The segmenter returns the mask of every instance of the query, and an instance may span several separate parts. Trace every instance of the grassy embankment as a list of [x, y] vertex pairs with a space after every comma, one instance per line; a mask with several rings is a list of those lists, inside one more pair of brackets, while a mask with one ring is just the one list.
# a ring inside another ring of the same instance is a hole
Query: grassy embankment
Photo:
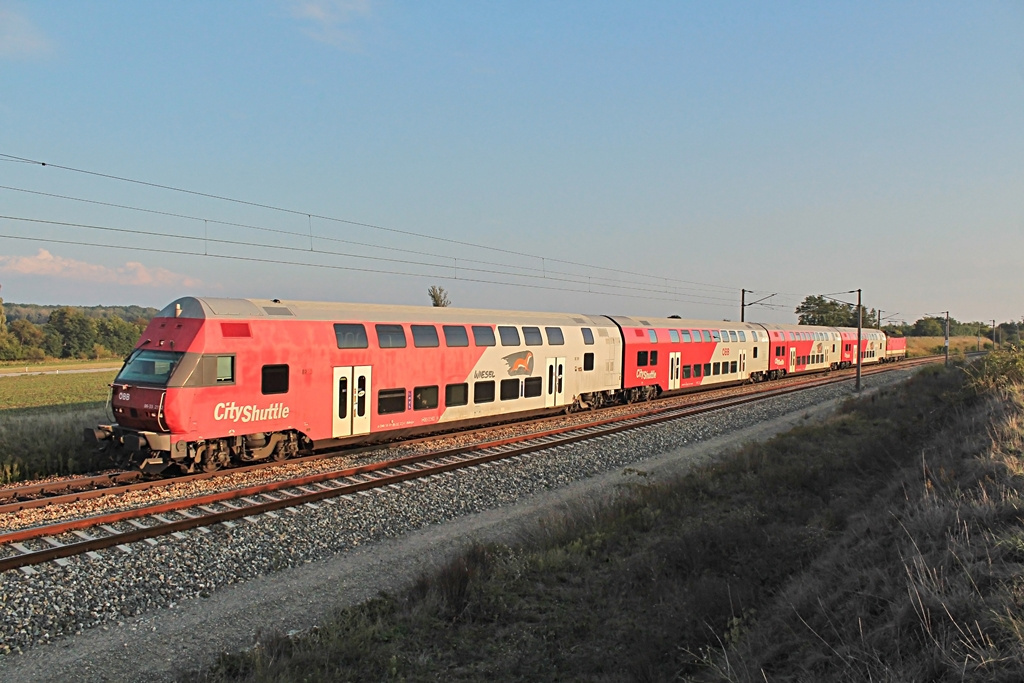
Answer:
[[109, 421], [104, 407], [116, 369], [108, 372], [0, 377], [0, 484], [57, 474], [69, 474], [94, 470], [108, 465], [106, 458], [96, 456], [93, 448], [86, 446], [82, 438], [83, 428]]
[[723, 680], [728, 681], [1017, 680], [1024, 669], [1024, 527], [1019, 516], [1024, 498], [1024, 353], [993, 355], [971, 368], [927, 368], [907, 384], [846, 405], [831, 419], [752, 446], [672, 482], [623, 487], [616, 500], [586, 502], [525, 533], [521, 546], [479, 546], [419, 581], [412, 590], [341, 611], [313, 633], [293, 638], [269, 635], [248, 653], [223, 656], [214, 669], [188, 680]]

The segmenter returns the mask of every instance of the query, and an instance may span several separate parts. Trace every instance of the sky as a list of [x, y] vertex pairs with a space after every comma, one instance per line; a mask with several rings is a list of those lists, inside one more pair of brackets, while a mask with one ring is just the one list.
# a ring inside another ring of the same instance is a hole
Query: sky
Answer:
[[255, 0], [243, 3], [0, 0], [0, 297], [17, 303], [162, 306], [183, 295], [428, 305], [427, 287], [438, 285], [461, 307], [739, 320], [744, 289], [747, 321], [796, 322], [795, 308], [809, 294], [857, 300], [895, 322], [948, 312], [959, 321], [1024, 319], [1024, 2], [556, 2], [404, 2], [381, 0]]

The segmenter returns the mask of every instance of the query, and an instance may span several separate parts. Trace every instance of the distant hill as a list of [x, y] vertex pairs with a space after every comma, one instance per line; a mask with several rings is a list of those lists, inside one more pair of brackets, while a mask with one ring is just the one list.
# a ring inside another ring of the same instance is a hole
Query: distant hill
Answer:
[[[90, 318], [105, 318], [118, 317], [128, 322], [132, 322], [138, 319], [150, 320], [160, 311], [156, 308], [131, 305], [129, 306], [66, 306], [80, 311]], [[22, 304], [3, 301], [3, 309], [9, 324], [22, 318], [39, 325], [43, 325], [47, 322], [52, 311], [65, 306], [51, 305]]]

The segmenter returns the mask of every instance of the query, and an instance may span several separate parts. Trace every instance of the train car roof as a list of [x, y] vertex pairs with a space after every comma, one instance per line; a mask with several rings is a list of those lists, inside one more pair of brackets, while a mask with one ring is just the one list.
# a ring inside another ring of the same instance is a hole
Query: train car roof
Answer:
[[729, 329], [740, 330], [752, 329], [759, 330], [762, 326], [756, 323], [700, 320], [692, 319], [672, 318], [625, 316], [607, 316], [623, 327], [672, 328], [682, 329], [687, 328]]
[[264, 319], [347, 322], [389, 322], [393, 323], [412, 322], [479, 324], [521, 324], [611, 327], [612, 323], [607, 317], [598, 315], [441, 307], [305, 301], [198, 297], [183, 297], [172, 302], [159, 312], [158, 317], [175, 317], [221, 319]]

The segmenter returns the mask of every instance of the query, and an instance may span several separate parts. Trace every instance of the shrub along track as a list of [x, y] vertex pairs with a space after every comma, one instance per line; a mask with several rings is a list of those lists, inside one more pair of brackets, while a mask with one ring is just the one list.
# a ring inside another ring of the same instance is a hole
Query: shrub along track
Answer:
[[[452, 470], [472, 467], [537, 451], [712, 411], [716, 411], [851, 379], [847, 376], [795, 380], [784, 387], [774, 386], [741, 396], [723, 399], [703, 397], [697, 405], [673, 405], [572, 425], [363, 465], [251, 485], [124, 510], [20, 529], [0, 535], [0, 545], [8, 555], [0, 560], [0, 571], [28, 567], [33, 564], [79, 555], [165, 535], [180, 534], [183, 530], [254, 517], [339, 496], [352, 495], [374, 488], [397, 485], [406, 481], [436, 476]], [[36, 501], [15, 503], [0, 507], [34, 506], [69, 498], [76, 501], [83, 496], [108, 496], [119, 490], [129, 491], [168, 485], [166, 481], [138, 483]], [[191, 476], [190, 479], [210, 479], [218, 473]], [[874, 368], [864, 374], [883, 372], [886, 368]], [[35, 549], [24, 544], [35, 540]], [[914, 365], [934, 361], [920, 360]]]

